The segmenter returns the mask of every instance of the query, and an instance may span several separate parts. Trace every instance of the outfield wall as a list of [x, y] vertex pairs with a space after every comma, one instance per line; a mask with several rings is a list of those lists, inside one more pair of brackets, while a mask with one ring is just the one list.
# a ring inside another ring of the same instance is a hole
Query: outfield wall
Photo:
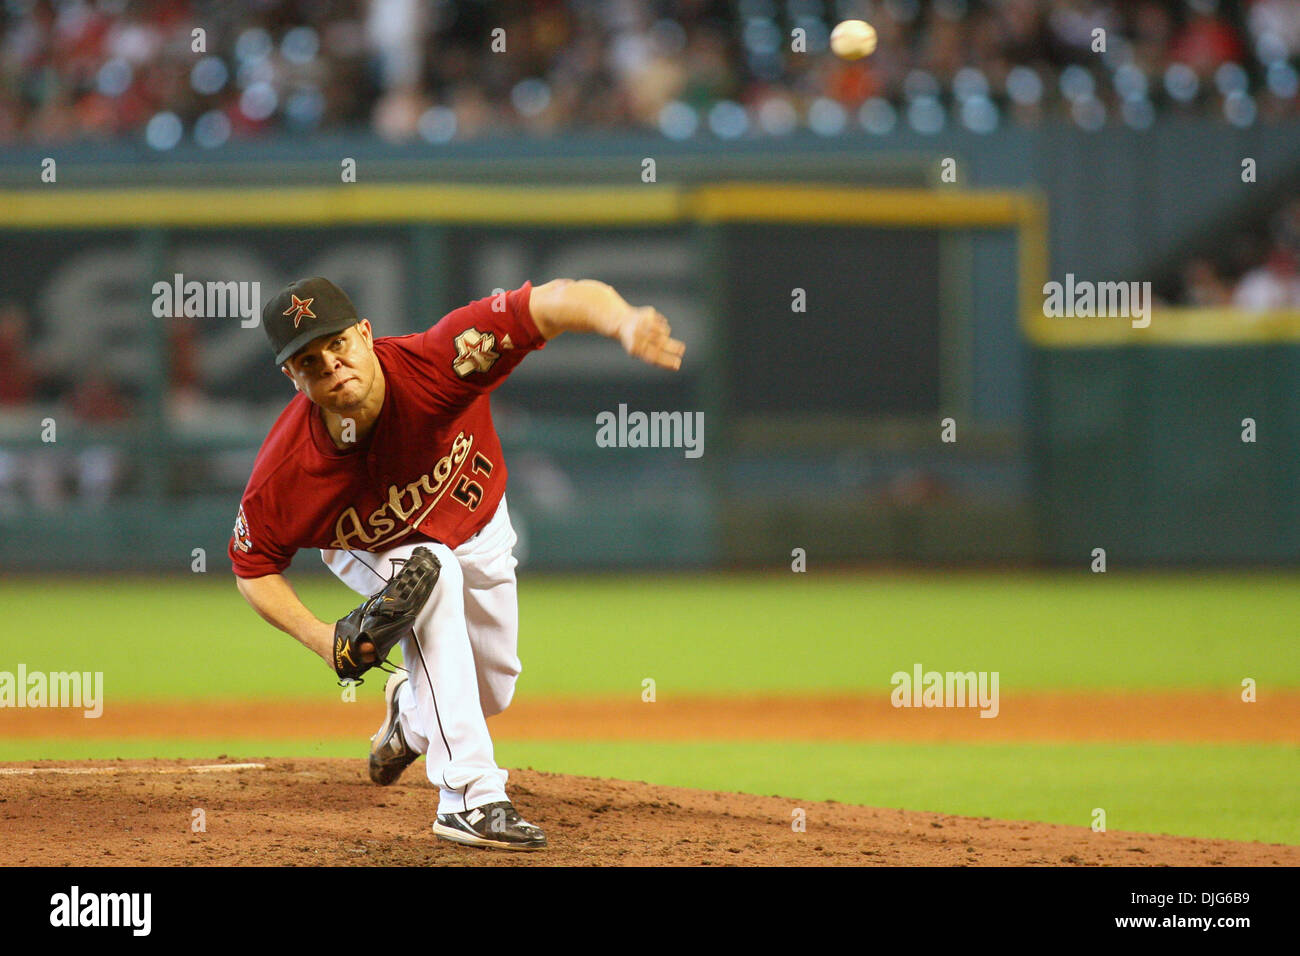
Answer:
[[[164, 321], [150, 316], [149, 289], [157, 278], [252, 279], [271, 289], [295, 275], [326, 272], [345, 285], [385, 334], [411, 331], [491, 288], [554, 275], [595, 275], [668, 314], [691, 349], [682, 376], [656, 376], [629, 364], [607, 343], [559, 340], [498, 392], [498, 417], [512, 467], [511, 507], [526, 530], [532, 563], [556, 566], [786, 564], [797, 546], [824, 561], [1084, 561], [1095, 546], [1139, 562], [1294, 562], [1300, 553], [1293, 529], [1296, 317], [1162, 314], [1147, 331], [1118, 322], [1044, 320], [1039, 289], [1043, 277], [1165, 278], [1178, 256], [1253, 208], [1277, 201], [1300, 162], [1300, 136], [1277, 126], [1229, 135], [1213, 124], [1162, 123], [1144, 135], [1116, 130], [1096, 138], [1069, 128], [789, 142], [779, 154], [751, 142], [715, 147], [644, 141], [466, 144], [437, 151], [348, 140], [158, 158], [120, 147], [62, 154], [59, 186], [32, 187], [29, 157], [15, 150], [0, 161], [0, 180], [20, 188], [0, 194], [0, 297], [29, 311], [33, 344], [48, 372], [36, 403], [0, 411], [0, 567], [176, 567], [201, 546], [219, 567], [234, 504], [261, 436], [286, 396], [265, 361], [262, 332], [228, 320]], [[664, 449], [597, 449], [593, 412], [620, 406], [705, 413], [708, 450], [698, 462]], [[123, 421], [90, 423], [70, 411], [90, 344], [105, 376], [121, 385], [131, 411]], [[118, 480], [107, 502], [88, 501], [77, 486], [114, 450]], [[20, 474], [39, 456], [64, 491], [59, 501], [35, 502]], [[198, 397], [175, 389], [176, 353], [196, 355]], [[774, 195], [747, 188], [797, 180], [847, 189]], [[336, 185], [338, 155], [358, 156], [362, 182]], [[1235, 172], [1245, 150], [1260, 160], [1259, 182], [1246, 189]], [[209, 185], [214, 191], [138, 192], [140, 182]], [[658, 158], [659, 182], [640, 182], [642, 153]], [[958, 183], [939, 182], [939, 162], [957, 156]], [[56, 448], [39, 440], [45, 418], [60, 422]], [[1258, 442], [1240, 441], [1245, 417], [1258, 421]], [[940, 441], [941, 421], [957, 424], [957, 442]], [[804, 312], [790, 305], [796, 287], [805, 293]], [[1223, 189], [1196, 188], [1225, 176]]]
[[1035, 459], [1040, 469], [1042, 549], [1049, 561], [1089, 563], [1094, 548], [1105, 548], [1108, 560], [1127, 564], [1232, 563], [1295, 563], [1300, 555], [1300, 347], [1286, 342], [1225, 346], [1101, 347], [1039, 350], [1035, 353], [1037, 422], [1034, 435]]
[[[567, 336], [524, 365], [493, 398], [512, 468], [511, 505], [539, 563], [586, 566], [691, 565], [780, 561], [796, 546], [813, 547], [823, 559], [854, 560], [876, 546], [873, 522], [910, 507], [891, 484], [927, 455], [980, 498], [988, 446], [996, 448], [994, 468], [1015, 467], [1016, 439], [1001, 436], [995, 415], [978, 421], [976, 395], [1005, 392], [1007, 366], [971, 349], [976, 301], [996, 306], [1010, 335], [1025, 285], [1023, 230], [1042, 231], [1041, 211], [1031, 193], [765, 186], [564, 189], [401, 184], [286, 190], [91, 190], [0, 195], [0, 236], [17, 254], [0, 259], [0, 285], [33, 316], [31, 334], [56, 374], [36, 406], [0, 417], [11, 472], [51, 463], [66, 492], [83, 481], [85, 457], [111, 458], [118, 476], [111, 498], [96, 505], [76, 496], [4, 511], [0, 559], [12, 565], [115, 567], [188, 564], [194, 548], [219, 556], [256, 445], [288, 395], [267, 359], [262, 330], [238, 315], [182, 315], [173, 302], [158, 310], [157, 283], [247, 281], [272, 291], [293, 275], [326, 273], [345, 286], [383, 335], [420, 330], [460, 303], [540, 276], [600, 276], [635, 302], [654, 302], [690, 346], [690, 359], [679, 376], [646, 370], [603, 341]], [[679, 449], [599, 448], [594, 412], [624, 409], [704, 415], [707, 443], [698, 457]], [[121, 420], [98, 421], [78, 412], [77, 393], [91, 376], [121, 391]], [[832, 522], [830, 541], [801, 544], [808, 506], [851, 516], [867, 500], [866, 523]], [[961, 417], [965, 442], [959, 455], [936, 456], [935, 426], [942, 416]], [[984, 295], [968, 265], [975, 250], [1004, 258]], [[88, 367], [86, 348], [102, 341]]]

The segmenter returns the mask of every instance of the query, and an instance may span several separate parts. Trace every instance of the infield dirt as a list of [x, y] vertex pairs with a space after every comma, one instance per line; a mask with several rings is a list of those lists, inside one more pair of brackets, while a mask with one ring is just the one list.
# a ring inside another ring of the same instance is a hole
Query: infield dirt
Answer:
[[[570, 699], [528, 698], [518, 700], [489, 723], [494, 739], [745, 740], [945, 741], [1276, 742], [1300, 742], [1300, 691], [1279, 691], [1247, 705], [1235, 694], [1198, 691], [1109, 692], [1057, 692], [1004, 693], [997, 719], [983, 719], [975, 708], [893, 708], [887, 697], [835, 696], [667, 697], [648, 705], [635, 694], [617, 698]], [[6, 709], [2, 728], [9, 739], [54, 738], [58, 739], [159, 738], [182, 734], [192, 739], [309, 735], [365, 741], [383, 716], [375, 701], [346, 703], [335, 696], [312, 700], [205, 700], [113, 702], [98, 719], [85, 719], [80, 710], [69, 708]]]
[[[1117, 832], [1094, 833], [1089, 828], [985, 819], [649, 785], [512, 769], [509, 790], [524, 816], [547, 830], [551, 848], [530, 854], [468, 849], [438, 841], [429, 830], [436, 810], [437, 792], [417, 773], [386, 789], [369, 782], [364, 760], [260, 760], [263, 768], [194, 773], [181, 761], [3, 764], [0, 774], [0, 865], [158, 865], [173, 866], [272, 865], [952, 865], [1267, 865], [1300, 866], [1300, 847]], [[791, 827], [797, 809], [806, 812], [804, 832]], [[197, 809], [202, 811], [203, 832], [194, 832]]]

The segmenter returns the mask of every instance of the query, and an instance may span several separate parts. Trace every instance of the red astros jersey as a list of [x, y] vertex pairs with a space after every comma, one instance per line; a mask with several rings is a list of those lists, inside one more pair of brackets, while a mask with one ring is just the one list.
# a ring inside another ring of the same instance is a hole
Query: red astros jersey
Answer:
[[318, 409], [304, 394], [297, 394], [276, 421], [262, 445], [242, 499], [228, 551], [236, 576], [252, 578], [284, 571], [299, 548], [381, 551], [399, 544], [433, 539], [455, 549], [489, 521], [503, 495], [507, 473], [491, 416], [488, 393], [501, 383], [529, 351], [546, 346], [529, 312], [530, 282], [520, 288], [455, 309], [424, 333], [374, 339], [374, 349], [386, 381], [385, 402], [370, 434], [355, 449], [339, 450], [333, 445]]

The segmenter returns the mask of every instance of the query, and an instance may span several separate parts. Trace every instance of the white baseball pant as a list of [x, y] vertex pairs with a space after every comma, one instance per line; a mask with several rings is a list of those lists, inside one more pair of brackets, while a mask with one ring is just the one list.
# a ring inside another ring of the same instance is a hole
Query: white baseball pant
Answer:
[[321, 550], [323, 562], [350, 588], [367, 597], [379, 591], [398, 568], [392, 560], [407, 558], [416, 546], [429, 546], [442, 565], [439, 580], [415, 622], [413, 638], [402, 639], [403, 661], [410, 677], [398, 695], [402, 729], [408, 745], [425, 755], [428, 779], [440, 789], [439, 813], [456, 813], [506, 799], [507, 772], [497, 766], [485, 718], [503, 711], [510, 703], [521, 667], [517, 654], [518, 618], [514, 548], [517, 539], [503, 498], [492, 518], [476, 535], [455, 549], [430, 541], [403, 544], [381, 552]]

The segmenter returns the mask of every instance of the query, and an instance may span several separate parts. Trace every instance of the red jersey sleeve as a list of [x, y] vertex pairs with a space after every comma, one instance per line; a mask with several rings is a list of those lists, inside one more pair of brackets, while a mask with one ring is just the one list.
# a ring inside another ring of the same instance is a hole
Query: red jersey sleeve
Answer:
[[228, 548], [233, 571], [238, 577], [251, 578], [280, 573], [289, 567], [293, 556], [293, 550], [285, 548], [275, 541], [270, 531], [271, 524], [263, 513], [263, 503], [259, 494], [246, 494], [241, 502]]
[[526, 282], [519, 289], [500, 293], [474, 301], [449, 313], [427, 331], [414, 337], [416, 350], [435, 371], [441, 392], [466, 400], [470, 400], [497, 387], [530, 351], [545, 348], [546, 340], [537, 329], [529, 309], [532, 282]]

